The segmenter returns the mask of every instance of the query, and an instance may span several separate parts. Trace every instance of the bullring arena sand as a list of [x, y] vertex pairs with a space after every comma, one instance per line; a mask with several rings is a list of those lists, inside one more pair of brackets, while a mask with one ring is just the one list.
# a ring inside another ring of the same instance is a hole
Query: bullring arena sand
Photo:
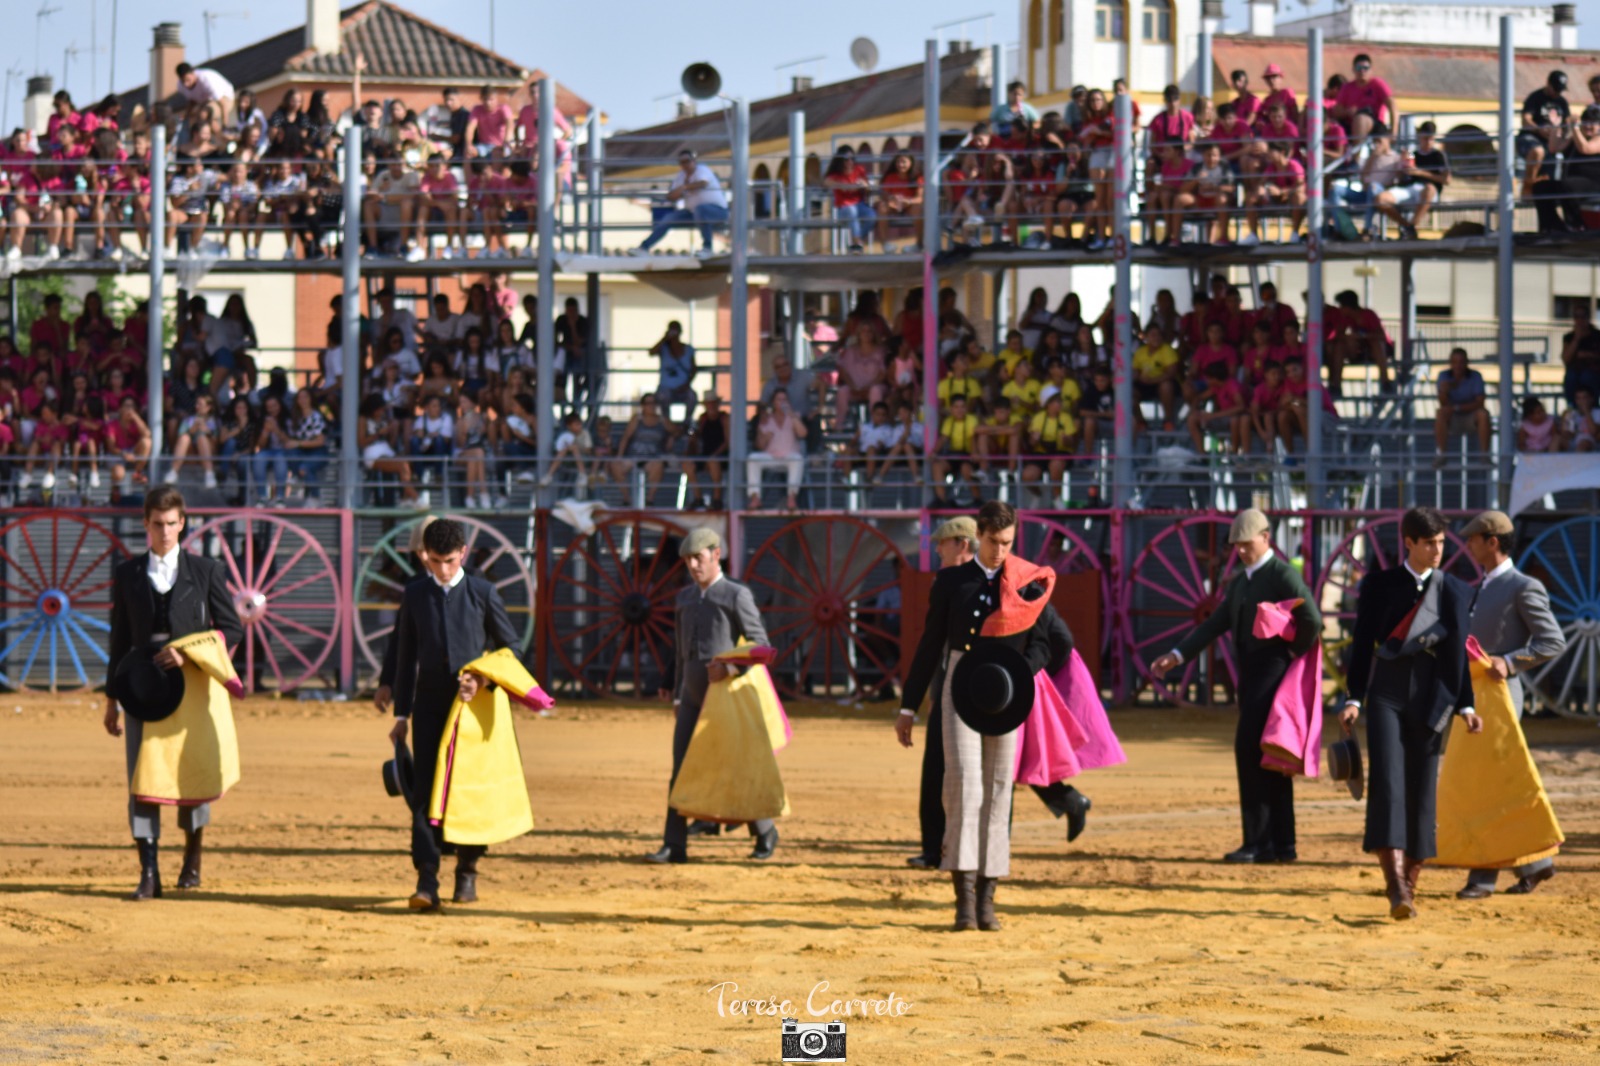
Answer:
[[[238, 711], [245, 779], [216, 809], [201, 892], [173, 893], [182, 839], [168, 818], [163, 859], [166, 899], [138, 905], [120, 901], [137, 876], [125, 825], [121, 744], [102, 733], [97, 698], [4, 697], [0, 714], [0, 1063], [762, 1063], [779, 1061], [779, 1019], [726, 1012], [732, 998], [787, 1001], [804, 1022], [836, 1000], [894, 1000], [906, 1013], [847, 1017], [848, 1062], [1213, 1063], [1568, 1063], [1600, 1061], [1600, 736], [1593, 723], [1539, 720], [1528, 731], [1569, 839], [1556, 878], [1532, 896], [1459, 903], [1460, 872], [1426, 871], [1418, 922], [1388, 922], [1377, 867], [1358, 852], [1361, 807], [1326, 780], [1299, 787], [1300, 863], [1291, 867], [1233, 868], [1215, 860], [1238, 842], [1229, 714], [1136, 710], [1113, 714], [1131, 761], [1078, 782], [1095, 799], [1088, 832], [1073, 845], [1027, 790], [1017, 790], [1013, 877], [999, 888], [1003, 932], [951, 934], [948, 876], [910, 869], [919, 756], [894, 745], [887, 704], [861, 711], [796, 704], [794, 741], [780, 759], [793, 804], [775, 861], [749, 863], [745, 835], [697, 844], [687, 867], [657, 868], [637, 861], [658, 842], [672, 725], [666, 707], [572, 706], [518, 724], [538, 829], [491, 852], [480, 879], [481, 903], [421, 917], [405, 910], [410, 874], [401, 807], [379, 785], [386, 721], [365, 705], [252, 700]], [[737, 983], [720, 1016], [714, 985]]]

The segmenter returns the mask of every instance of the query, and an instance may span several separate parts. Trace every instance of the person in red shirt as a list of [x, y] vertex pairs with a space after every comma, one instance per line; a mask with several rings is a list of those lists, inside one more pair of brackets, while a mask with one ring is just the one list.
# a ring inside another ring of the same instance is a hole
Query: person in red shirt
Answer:
[[1237, 183], [1233, 170], [1223, 162], [1221, 147], [1215, 141], [1204, 145], [1200, 164], [1187, 175], [1182, 191], [1177, 198], [1175, 218], [1190, 210], [1213, 216], [1207, 234], [1213, 244], [1228, 244], [1228, 215], [1234, 205], [1237, 188]]
[[897, 231], [904, 231], [909, 225], [918, 251], [922, 248], [923, 177], [916, 172], [915, 160], [907, 153], [898, 153], [892, 158], [888, 172], [880, 180], [878, 205], [879, 215], [877, 226], [879, 243], [888, 251], [890, 237]]
[[1296, 153], [1300, 153], [1301, 130], [1296, 125], [1288, 120], [1286, 109], [1280, 101], [1262, 107], [1262, 114], [1254, 128], [1259, 144], [1263, 142], [1284, 141], [1296, 144]]
[[1184, 149], [1193, 142], [1196, 125], [1195, 115], [1181, 107], [1181, 92], [1177, 84], [1168, 84], [1163, 91], [1164, 110], [1153, 118], [1148, 127], [1148, 142], [1152, 149], [1164, 144], [1177, 144]]
[[434, 153], [429, 159], [427, 168], [420, 181], [416, 236], [417, 245], [424, 249], [428, 247], [428, 223], [435, 221], [441, 222], [447, 237], [447, 245], [442, 254], [442, 258], [465, 258], [465, 226], [458, 200], [458, 184], [448, 168], [448, 158], [442, 153]]
[[1267, 168], [1261, 173], [1259, 183], [1249, 201], [1246, 212], [1247, 233], [1240, 239], [1241, 246], [1260, 244], [1259, 219], [1262, 209], [1288, 208], [1290, 215], [1290, 233], [1297, 233], [1305, 213], [1306, 193], [1304, 168], [1290, 157], [1294, 148], [1290, 142], [1276, 141], [1269, 146]]
[[1222, 364], [1214, 363], [1205, 368], [1204, 388], [1194, 395], [1190, 403], [1191, 409], [1187, 419], [1187, 427], [1196, 452], [1204, 452], [1204, 432], [1210, 426], [1226, 427], [1228, 435], [1228, 446], [1236, 455], [1248, 450], [1250, 414], [1242, 388]]
[[1252, 387], [1259, 385], [1264, 380], [1266, 364], [1275, 362], [1272, 357], [1273, 347], [1269, 324], [1257, 320], [1252, 326], [1249, 340], [1241, 350], [1240, 354], [1244, 380]]
[[1300, 110], [1294, 91], [1288, 87], [1282, 68], [1277, 63], [1272, 63], [1265, 69], [1263, 76], [1269, 89], [1268, 94], [1262, 99], [1261, 106], [1264, 111], [1275, 104], [1280, 104], [1284, 107], [1287, 120], [1297, 126], [1302, 126]]
[[1377, 123], [1392, 127], [1395, 110], [1391, 89], [1384, 80], [1371, 74], [1372, 60], [1368, 54], [1362, 53], [1355, 56], [1352, 65], [1354, 78], [1343, 84], [1334, 100], [1332, 114], [1346, 129], [1354, 141], [1363, 142]]
[[1082, 122], [1077, 131], [1079, 140], [1089, 152], [1088, 167], [1094, 195], [1092, 212], [1086, 215], [1084, 234], [1087, 250], [1096, 251], [1106, 247], [1110, 234], [1112, 169], [1114, 165], [1114, 149], [1113, 112], [1103, 91], [1096, 89], [1088, 94]]
[[1238, 352], [1226, 339], [1224, 328], [1221, 322], [1213, 320], [1207, 324], [1205, 342], [1196, 348], [1189, 358], [1190, 378], [1183, 383], [1184, 397], [1191, 407], [1197, 407], [1199, 399], [1210, 387], [1208, 383], [1208, 371], [1215, 366], [1221, 367], [1228, 378], [1236, 377], [1239, 364]]
[[1250, 325], [1265, 324], [1268, 330], [1268, 344], [1275, 343], [1285, 325], [1297, 324], [1297, 316], [1293, 308], [1279, 301], [1276, 286], [1272, 281], [1265, 281], [1259, 287], [1259, 303], [1257, 309], [1248, 315]]
[[1336, 396], [1342, 396], [1342, 374], [1344, 366], [1352, 364], [1372, 364], [1378, 367], [1382, 392], [1394, 391], [1389, 369], [1390, 338], [1374, 310], [1361, 308], [1358, 295], [1352, 290], [1344, 290], [1335, 297], [1339, 308], [1339, 335], [1330, 337], [1327, 351], [1330, 391]]
[[59, 144], [58, 133], [62, 128], [72, 128], [76, 134], [81, 132], [81, 117], [72, 100], [70, 93], [64, 89], [56, 92], [52, 100], [52, 112], [48, 118], [46, 133], [47, 141], [53, 144]]
[[1230, 76], [1230, 83], [1237, 94], [1233, 103], [1237, 119], [1251, 125], [1256, 121], [1261, 102], [1260, 97], [1249, 90], [1249, 75], [1245, 70], [1239, 69], [1232, 72]]
[[1181, 229], [1179, 199], [1193, 164], [1186, 158], [1182, 143], [1172, 142], [1158, 145], [1155, 150], [1155, 166], [1147, 172], [1145, 238], [1147, 245], [1156, 243], [1156, 220], [1164, 220], [1166, 227], [1166, 244], [1173, 246], [1179, 245]]
[[[516, 124], [521, 132], [522, 154], [531, 159], [536, 159], [538, 146], [541, 80], [535, 79], [528, 84], [529, 103], [523, 106], [519, 111]], [[574, 135], [574, 130], [571, 122], [558, 106], [553, 106], [554, 125], [558, 131], [555, 138], [559, 139], [564, 135], [569, 141]]]
[[1247, 173], [1243, 165], [1253, 150], [1255, 134], [1249, 123], [1239, 118], [1233, 103], [1224, 103], [1217, 108], [1217, 120], [1210, 139], [1219, 146], [1223, 162], [1230, 166], [1236, 175]]
[[505, 145], [511, 133], [515, 115], [506, 100], [504, 90], [497, 86], [485, 85], [480, 92], [480, 103], [472, 108], [466, 130], [466, 139], [478, 156], [485, 156]]
[[1250, 402], [1250, 414], [1247, 425], [1246, 450], [1250, 445], [1248, 433], [1252, 429], [1266, 448], [1270, 450], [1273, 439], [1279, 435], [1282, 402], [1284, 397], [1284, 370], [1281, 364], [1269, 360], [1262, 365], [1262, 379], [1251, 389]]
[[[1292, 451], [1294, 437], [1297, 431], [1303, 441], [1309, 440], [1309, 419], [1308, 415], [1310, 383], [1307, 378], [1305, 365], [1303, 361], [1285, 364], [1285, 380], [1280, 404], [1279, 429], [1286, 451]], [[1337, 412], [1328, 389], [1321, 392], [1323, 412], [1337, 419]]]
[[834, 218], [845, 222], [850, 237], [849, 252], [858, 254], [864, 250], [864, 245], [875, 229], [876, 213], [867, 198], [871, 191], [870, 175], [857, 161], [853, 150], [846, 146], [839, 149], [831, 162], [823, 181], [832, 194]]

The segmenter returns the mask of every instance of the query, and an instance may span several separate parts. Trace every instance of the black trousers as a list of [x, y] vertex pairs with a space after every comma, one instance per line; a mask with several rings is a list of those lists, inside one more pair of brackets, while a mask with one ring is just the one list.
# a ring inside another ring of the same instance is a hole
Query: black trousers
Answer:
[[919, 805], [922, 856], [935, 865], [941, 860], [946, 821], [943, 803], [944, 755], [942, 731], [942, 716], [935, 700], [926, 727], [922, 762]]
[[[431, 677], [425, 674], [420, 677], [412, 708], [411, 723], [414, 762], [411, 854], [414, 867], [419, 871], [436, 870], [441, 866], [444, 843], [442, 827], [430, 824], [429, 811], [439, 752], [450, 709], [458, 690], [458, 682], [454, 676]], [[488, 849], [480, 845], [458, 845], [456, 849], [458, 867], [472, 869], [476, 861]]]
[[1411, 859], [1423, 860], [1436, 856], [1436, 786], [1444, 733], [1429, 728], [1422, 704], [1432, 698], [1432, 662], [1419, 662], [1420, 657], [1377, 661], [1365, 706], [1369, 768], [1367, 786], [1368, 794], [1363, 849], [1370, 852], [1386, 848], [1402, 848]]
[[[700, 709], [698, 704], [685, 701], [677, 704], [673, 746], [673, 762], [669, 791], [676, 780], [698, 720]], [[686, 847], [688, 839], [688, 820], [669, 805], [665, 822], [663, 841], [667, 846], [681, 849]], [[774, 824], [772, 819], [762, 819], [748, 823], [751, 835], [755, 836], [768, 832]]]
[[1235, 753], [1244, 846], [1278, 850], [1293, 850], [1296, 843], [1292, 777], [1263, 767], [1261, 741], [1276, 692], [1293, 658], [1287, 647], [1255, 654], [1240, 661], [1238, 695], [1240, 714], [1235, 737]]

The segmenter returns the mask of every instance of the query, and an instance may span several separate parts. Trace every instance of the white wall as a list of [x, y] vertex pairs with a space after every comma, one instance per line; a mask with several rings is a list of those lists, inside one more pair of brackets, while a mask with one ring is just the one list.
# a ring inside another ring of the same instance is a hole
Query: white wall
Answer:
[[1550, 48], [1552, 40], [1549, 6], [1467, 5], [1375, 3], [1357, 3], [1347, 8], [1312, 17], [1276, 22], [1276, 34], [1285, 37], [1303, 37], [1312, 26], [1321, 26], [1328, 38], [1392, 43], [1447, 44], [1466, 46], [1497, 46], [1499, 41], [1499, 20], [1502, 15], [1512, 15], [1515, 46], [1522, 48]]

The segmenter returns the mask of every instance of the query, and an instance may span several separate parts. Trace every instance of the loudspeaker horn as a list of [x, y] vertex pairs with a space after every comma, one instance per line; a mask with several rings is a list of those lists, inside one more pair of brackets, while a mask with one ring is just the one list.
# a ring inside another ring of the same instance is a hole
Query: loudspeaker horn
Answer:
[[696, 62], [685, 68], [680, 80], [681, 87], [686, 94], [695, 100], [708, 100], [717, 96], [721, 89], [722, 79], [716, 68], [706, 62]]

